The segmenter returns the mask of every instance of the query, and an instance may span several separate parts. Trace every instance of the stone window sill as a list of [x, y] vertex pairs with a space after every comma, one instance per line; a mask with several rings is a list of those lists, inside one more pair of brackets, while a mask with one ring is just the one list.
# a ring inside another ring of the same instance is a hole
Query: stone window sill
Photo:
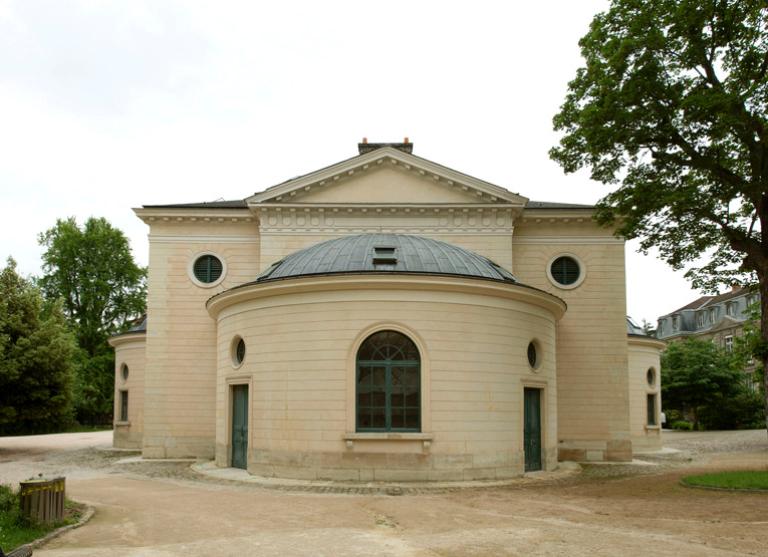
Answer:
[[384, 441], [409, 442], [421, 442], [424, 449], [429, 449], [434, 438], [434, 435], [430, 433], [414, 432], [357, 432], [353, 433], [347, 433], [342, 436], [345, 441], [348, 449], [353, 449], [355, 442]]
[[132, 422], [128, 421], [116, 421], [115, 423], [114, 421], [114, 426], [130, 426]]
[[646, 425], [645, 428], [647, 430], [652, 430], [659, 431], [661, 430], [661, 426], [657, 425]]

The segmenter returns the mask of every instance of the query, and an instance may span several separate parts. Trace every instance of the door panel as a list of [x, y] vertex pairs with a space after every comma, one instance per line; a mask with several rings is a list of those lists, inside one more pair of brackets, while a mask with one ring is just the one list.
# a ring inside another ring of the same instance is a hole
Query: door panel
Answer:
[[541, 390], [524, 388], [524, 440], [525, 462], [525, 472], [542, 470], [541, 453]]
[[232, 387], [232, 448], [231, 463], [232, 467], [246, 469], [247, 465], [248, 429], [248, 387], [245, 385], [237, 385]]

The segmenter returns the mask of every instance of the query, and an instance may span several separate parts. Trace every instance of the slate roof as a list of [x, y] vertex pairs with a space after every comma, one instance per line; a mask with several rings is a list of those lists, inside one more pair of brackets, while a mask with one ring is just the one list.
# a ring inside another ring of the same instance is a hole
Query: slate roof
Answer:
[[147, 315], [145, 314], [135, 321], [133, 325], [127, 330], [121, 333], [112, 336], [111, 338], [119, 337], [125, 335], [140, 333], [147, 333]]
[[418, 236], [398, 234], [363, 234], [329, 240], [309, 247], [290, 255], [272, 266], [257, 278], [256, 282], [316, 275], [363, 273], [370, 272], [407, 273], [462, 276], [516, 283], [515, 276], [485, 257], [451, 244]]
[[194, 209], [198, 208], [205, 209], [228, 209], [247, 208], [247, 204], [245, 200], [218, 200], [220, 201], [205, 202], [158, 205], [144, 205], [143, 208], [165, 208]]
[[661, 317], [665, 317], [686, 310], [696, 310], [701, 309], [715, 305], [736, 297], [750, 293], [750, 287], [741, 287], [716, 296], [701, 296], [692, 302], [669, 313]]
[[125, 333], [129, 333], [146, 332], [147, 330], [147, 315], [145, 314]]
[[[157, 205], [144, 205], [143, 208], [190, 209], [228, 209], [247, 208], [247, 202], [244, 200], [224, 200], [208, 202], [185, 203]], [[556, 202], [528, 201], [524, 209], [594, 209], [594, 206], [590, 205], [563, 203]]]
[[592, 205], [552, 202], [536, 201], [530, 201], [525, 205], [525, 209], [593, 209], [596, 207]]
[[626, 318], [627, 326], [627, 333], [631, 335], [640, 336], [647, 336], [641, 326], [634, 322], [634, 321], [631, 317], [627, 316]]

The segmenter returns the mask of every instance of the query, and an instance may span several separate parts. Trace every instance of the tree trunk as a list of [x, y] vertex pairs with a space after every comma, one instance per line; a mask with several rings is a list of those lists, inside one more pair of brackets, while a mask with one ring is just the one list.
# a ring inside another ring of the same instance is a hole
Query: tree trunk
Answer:
[[760, 324], [760, 330], [761, 344], [759, 356], [763, 371], [763, 389], [766, 431], [768, 434], [768, 337], [768, 277], [763, 276], [759, 276], [760, 304], [761, 309]]

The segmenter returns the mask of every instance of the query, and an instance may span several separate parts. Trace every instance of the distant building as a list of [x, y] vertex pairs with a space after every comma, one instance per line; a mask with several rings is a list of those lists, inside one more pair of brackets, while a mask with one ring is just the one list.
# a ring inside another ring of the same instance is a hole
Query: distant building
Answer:
[[[744, 326], [749, 320], [749, 307], [759, 301], [759, 295], [748, 288], [734, 286], [729, 292], [714, 296], [703, 296], [672, 312], [658, 318], [656, 337], [665, 341], [674, 341], [690, 337], [710, 340], [727, 351], [733, 351], [735, 339], [743, 335]], [[758, 383], [754, 375], [755, 367], [751, 361], [745, 370], [747, 385], [756, 391]]]

